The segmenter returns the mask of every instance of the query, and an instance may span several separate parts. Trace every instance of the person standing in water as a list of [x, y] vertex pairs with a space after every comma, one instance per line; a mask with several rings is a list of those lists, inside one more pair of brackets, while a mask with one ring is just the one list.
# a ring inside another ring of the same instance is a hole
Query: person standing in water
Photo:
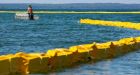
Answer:
[[28, 12], [29, 18], [30, 20], [34, 20], [33, 10], [31, 5], [29, 5], [28, 8]]

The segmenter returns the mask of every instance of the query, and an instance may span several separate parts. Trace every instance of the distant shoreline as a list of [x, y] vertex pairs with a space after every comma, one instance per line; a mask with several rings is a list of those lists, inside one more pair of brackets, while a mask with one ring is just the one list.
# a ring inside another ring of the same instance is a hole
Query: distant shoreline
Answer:
[[[109, 12], [111, 11], [106, 12], [102, 11], [104, 12], [100, 11], [87, 11], [89, 12], [85, 11], [34, 11], [34, 13], [39, 14], [46, 14], [44, 13], [49, 14], [140, 14], [140, 11], [133, 11], [119, 12]], [[28, 13], [25, 11], [0, 11], [0, 13]]]

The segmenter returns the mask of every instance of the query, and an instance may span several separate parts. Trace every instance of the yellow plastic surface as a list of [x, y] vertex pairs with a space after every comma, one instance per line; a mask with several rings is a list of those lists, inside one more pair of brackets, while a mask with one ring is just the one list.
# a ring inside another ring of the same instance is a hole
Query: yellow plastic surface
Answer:
[[140, 30], [140, 26], [139, 28], [140, 23], [124, 22], [116, 21], [107, 21], [101, 20], [87, 19], [82, 19], [81, 18], [80, 23], [87, 24], [97, 25], [108, 26], [114, 26], [118, 27], [127, 28], [138, 30]]

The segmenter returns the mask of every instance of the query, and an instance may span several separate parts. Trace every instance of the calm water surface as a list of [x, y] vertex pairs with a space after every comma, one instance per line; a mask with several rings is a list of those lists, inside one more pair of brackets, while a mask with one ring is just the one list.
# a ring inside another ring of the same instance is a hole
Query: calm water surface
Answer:
[[[21, 51], [29, 53], [32, 52], [45, 52], [49, 49], [60, 48], [67, 48], [74, 45], [84, 44], [88, 43], [97, 42], [104, 42], [114, 40], [118, 40], [122, 38], [129, 37], [139, 36], [140, 35], [140, 31], [129, 29], [113, 27], [98, 26], [94, 26], [90, 25], [80, 24], [79, 21], [82, 18], [88, 18], [95, 19], [108, 20], [123, 21], [140, 22], [140, 15], [130, 14], [36, 14], [40, 16], [40, 19], [35, 21], [21, 20], [14, 19], [14, 14], [0, 14], [0, 55], [11, 53], [15, 53]], [[71, 69], [65, 69], [65, 70], [61, 72], [52, 73], [49, 75], [140, 75], [140, 51], [135, 51], [137, 52], [134, 52], [119, 58], [111, 60], [102, 61], [98, 63], [93, 63], [81, 65]]]

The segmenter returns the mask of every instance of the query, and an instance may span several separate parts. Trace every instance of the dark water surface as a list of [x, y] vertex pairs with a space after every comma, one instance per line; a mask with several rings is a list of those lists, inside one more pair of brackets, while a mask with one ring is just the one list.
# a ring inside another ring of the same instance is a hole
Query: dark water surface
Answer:
[[[84, 44], [88, 43], [97, 42], [104, 42], [114, 40], [118, 40], [122, 38], [129, 37], [139, 36], [140, 35], [140, 31], [129, 29], [113, 27], [97, 26], [88, 25], [80, 24], [79, 21], [82, 18], [98, 19], [105, 20], [126, 21], [136, 22], [140, 22], [140, 15], [132, 14], [36, 14], [40, 16], [39, 20], [32, 21], [24, 20], [18, 20], [14, 18], [14, 14], [0, 14], [0, 55], [4, 54], [15, 53], [21, 51], [29, 53], [32, 52], [45, 52], [49, 49], [60, 48], [67, 48], [74, 45]], [[140, 51], [137, 51], [116, 59], [112, 60], [103, 61], [98, 63], [92, 64], [81, 65], [71, 69], [67, 69], [63, 71], [58, 73], [51, 73], [51, 75], [140, 75]]]

